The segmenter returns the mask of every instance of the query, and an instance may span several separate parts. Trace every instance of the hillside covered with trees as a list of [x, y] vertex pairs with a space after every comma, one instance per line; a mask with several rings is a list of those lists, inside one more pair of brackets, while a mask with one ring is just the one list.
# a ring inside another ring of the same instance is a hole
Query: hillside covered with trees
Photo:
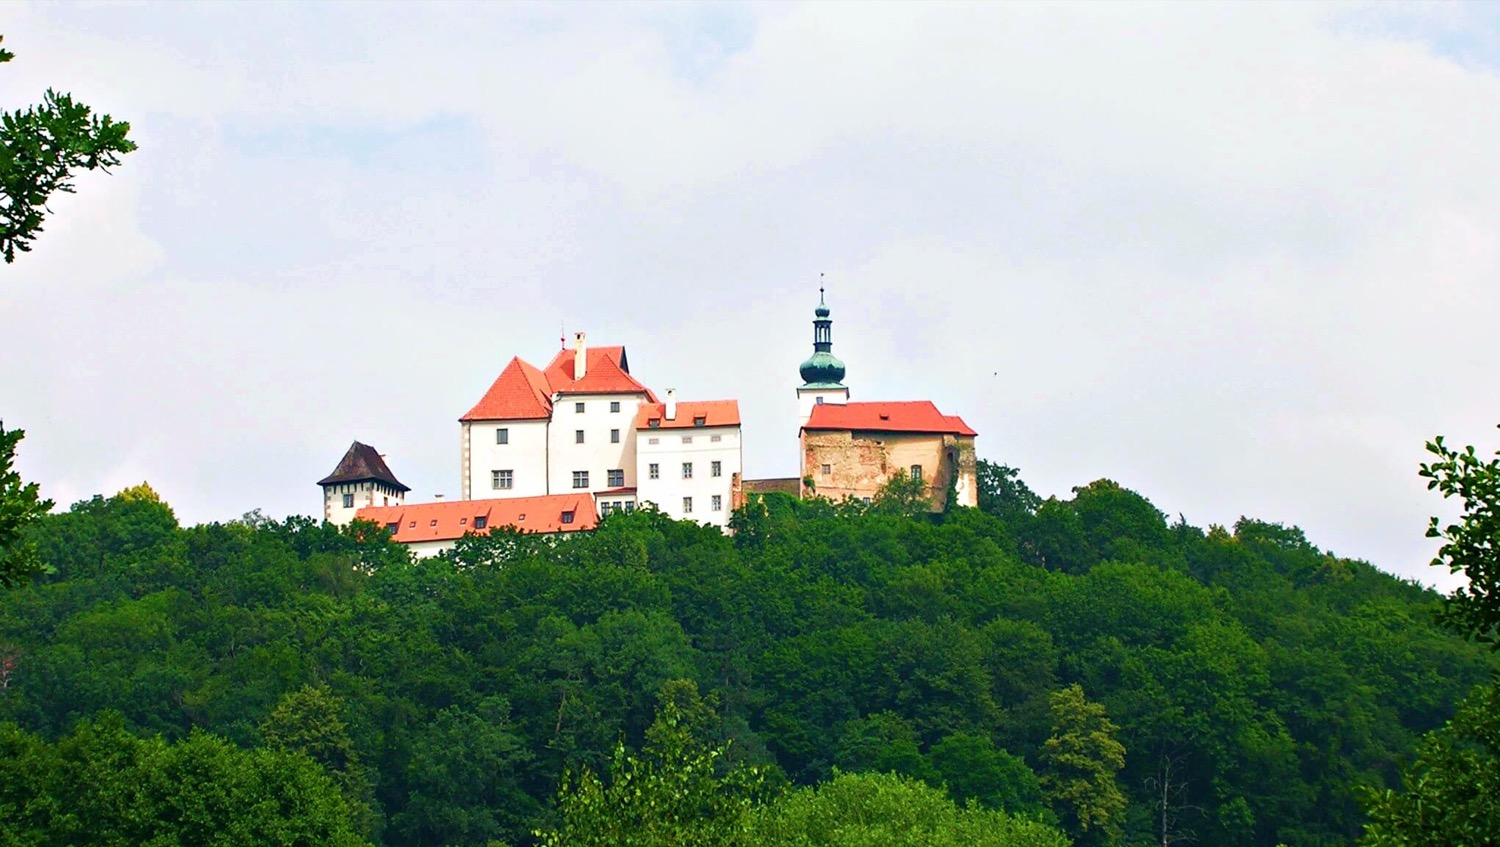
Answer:
[[[185, 528], [145, 486], [42, 517], [29, 531], [48, 573], [0, 596], [0, 819], [14, 822], [0, 844], [41, 844], [114, 827], [129, 844], [133, 814], [194, 823], [222, 806], [244, 810], [243, 837], [261, 843], [437, 845], [608, 843], [617, 785], [672, 785], [684, 820], [730, 821], [730, 829], [633, 843], [882, 844], [897, 819], [931, 828], [930, 843], [1329, 846], [1359, 839], [1368, 795], [1399, 782], [1400, 768], [1497, 664], [1490, 652], [1438, 628], [1434, 592], [1316, 548], [1295, 528], [1242, 518], [1232, 529], [1171, 522], [1145, 498], [1106, 479], [1078, 488], [1070, 500], [1039, 500], [1008, 467], [983, 463], [981, 508], [928, 516], [902, 495], [865, 507], [769, 497], [736, 514], [734, 537], [648, 512], [610, 515], [596, 533], [561, 539], [506, 533], [468, 540], [447, 557], [414, 562], [373, 525], [341, 530], [299, 518], [278, 523], [260, 517]], [[860, 808], [862, 835], [833, 840], [829, 822]]]

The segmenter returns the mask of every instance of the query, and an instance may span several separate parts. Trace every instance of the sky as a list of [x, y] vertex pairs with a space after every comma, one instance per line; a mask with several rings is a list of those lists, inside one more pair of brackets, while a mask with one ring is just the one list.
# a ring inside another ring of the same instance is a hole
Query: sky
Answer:
[[811, 351], [812, 309], [824, 284], [853, 400], [929, 399], [977, 429], [979, 456], [1012, 466], [1044, 497], [1107, 476], [1199, 527], [1250, 517], [1300, 526], [1317, 546], [1426, 583], [1451, 586], [1424, 534], [1429, 514], [1454, 514], [1416, 475], [1428, 438], [1500, 448], [1494, 375], [1500, 346], [1500, 7], [1477, 4], [519, 4], [419, 3], [5, 4], [0, 30], [17, 59], [0, 68], [0, 110], [36, 103], [49, 85], [129, 123], [140, 148], [111, 174], [83, 174], [76, 195], [57, 198], [35, 250], [0, 268], [0, 420], [26, 430], [17, 468], [62, 506], [148, 480], [188, 523], [321, 512], [320, 479], [355, 439], [377, 446], [416, 499], [459, 494], [458, 421], [514, 354], [544, 365], [565, 333], [627, 347], [634, 376], [686, 399], [739, 399], [748, 477], [797, 474], [797, 366]]

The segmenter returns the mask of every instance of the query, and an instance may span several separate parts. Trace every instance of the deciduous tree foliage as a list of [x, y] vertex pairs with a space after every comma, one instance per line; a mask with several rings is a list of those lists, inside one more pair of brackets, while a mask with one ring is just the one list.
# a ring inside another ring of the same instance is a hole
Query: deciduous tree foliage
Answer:
[[[331, 527], [301, 517], [275, 523], [255, 513], [232, 522], [181, 527], [167, 504], [140, 488], [42, 516], [26, 531], [50, 572], [0, 596], [0, 655], [11, 657], [0, 714], [43, 744], [110, 710], [125, 733], [175, 744], [204, 731], [239, 749], [316, 758], [360, 834], [388, 847], [526, 845], [563, 826], [556, 799], [564, 774], [594, 773], [604, 798], [615, 762], [644, 757], [665, 685], [701, 749], [722, 749], [711, 774], [750, 765], [798, 791], [844, 774], [898, 773], [958, 801], [1035, 818], [1054, 693], [1077, 684], [1106, 712], [1126, 753], [1115, 778], [1127, 804], [1118, 818], [1123, 844], [1161, 843], [1161, 761], [1171, 760], [1171, 838], [1228, 847], [1352, 845], [1366, 821], [1358, 801], [1366, 787], [1396, 786], [1399, 765], [1497, 663], [1488, 652], [1445, 633], [1431, 620], [1438, 595], [1317, 549], [1293, 528], [1246, 520], [1229, 529], [1168, 523], [1136, 494], [1104, 484], [1080, 487], [1087, 521], [1069, 499], [997, 515], [966, 509], [907, 515], [771, 496], [736, 515], [737, 536], [648, 512], [610, 515], [594, 533], [555, 538], [507, 532], [468, 540], [449, 557], [414, 561], [377, 526]], [[1082, 543], [1033, 556], [1045, 511]], [[1113, 526], [1133, 540], [1105, 556]], [[675, 681], [690, 681], [702, 695], [696, 708]], [[369, 787], [344, 781], [357, 766]]]
[[36, 556], [35, 543], [24, 533], [24, 529], [52, 507], [52, 501], [40, 498], [38, 484], [24, 482], [13, 466], [17, 446], [24, 436], [24, 430], [6, 431], [0, 421], [0, 589], [13, 587], [26, 581], [43, 568]]
[[1117, 727], [1107, 716], [1103, 707], [1086, 699], [1080, 686], [1073, 684], [1050, 695], [1052, 734], [1042, 746], [1042, 787], [1066, 829], [1081, 844], [1113, 845], [1119, 841], [1126, 801], [1115, 776], [1124, 765], [1125, 749], [1116, 738]]
[[[89, 106], [75, 102], [69, 94], [47, 90], [41, 105], [0, 113], [0, 252], [6, 263], [14, 262], [16, 252], [28, 252], [37, 234], [41, 232], [48, 199], [55, 193], [73, 193], [72, 176], [79, 170], [107, 169], [119, 163], [121, 156], [137, 148], [128, 138], [129, 123], [115, 121], [108, 115], [95, 116]], [[15, 55], [0, 47], [0, 65], [10, 61]]]

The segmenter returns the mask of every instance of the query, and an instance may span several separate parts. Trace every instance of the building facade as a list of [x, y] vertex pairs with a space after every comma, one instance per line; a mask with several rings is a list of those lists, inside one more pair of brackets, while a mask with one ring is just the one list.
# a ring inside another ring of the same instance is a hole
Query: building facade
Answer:
[[735, 400], [676, 402], [674, 391], [668, 389], [664, 402], [641, 405], [635, 424], [636, 452], [639, 461], [637, 497], [641, 503], [650, 503], [669, 516], [726, 528], [735, 503], [742, 473], [743, 453], [739, 407]]
[[342, 525], [352, 521], [359, 509], [403, 503], [409, 488], [397, 480], [382, 456], [371, 446], [354, 441], [333, 472], [318, 482], [323, 492], [323, 516], [325, 521]]

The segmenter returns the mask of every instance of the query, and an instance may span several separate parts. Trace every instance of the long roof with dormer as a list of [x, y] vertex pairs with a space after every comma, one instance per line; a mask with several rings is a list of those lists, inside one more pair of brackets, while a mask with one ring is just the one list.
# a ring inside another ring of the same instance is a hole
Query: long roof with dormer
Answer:
[[483, 500], [460, 500], [361, 508], [356, 513], [356, 518], [382, 525], [391, 530], [393, 539], [400, 543], [455, 540], [468, 533], [487, 534], [496, 528], [513, 527], [527, 532], [550, 533], [592, 530], [599, 524], [594, 497], [586, 492]]
[[903, 401], [899, 402], [862, 402], [842, 404], [824, 403], [813, 406], [811, 414], [803, 430], [835, 430], [950, 434], [964, 436], [978, 435], [960, 417], [943, 415], [931, 401]]

